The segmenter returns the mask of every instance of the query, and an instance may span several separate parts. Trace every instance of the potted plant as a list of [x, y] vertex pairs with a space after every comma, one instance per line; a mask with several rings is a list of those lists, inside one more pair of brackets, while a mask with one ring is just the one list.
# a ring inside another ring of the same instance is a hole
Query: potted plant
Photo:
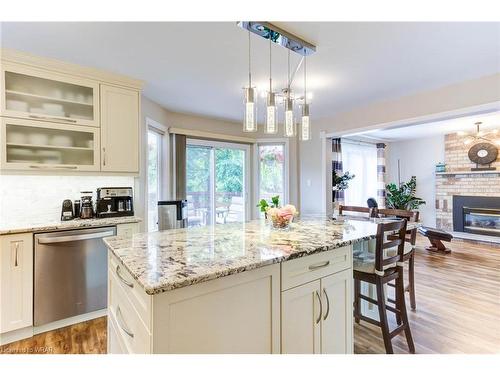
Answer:
[[343, 174], [339, 175], [334, 171], [333, 170], [332, 179], [332, 189], [334, 192], [333, 199], [335, 203], [336, 208], [338, 208], [338, 192], [346, 190], [349, 186], [349, 181], [351, 181], [355, 176], [354, 174], [350, 175], [349, 171], [344, 172]]
[[391, 183], [386, 186], [386, 203], [388, 208], [408, 210], [412, 210], [417, 209], [420, 205], [427, 204], [424, 200], [416, 196], [416, 176], [412, 176], [409, 181], [401, 184], [398, 188], [395, 183]]
[[260, 199], [259, 204], [256, 206], [259, 207], [261, 212], [264, 212], [266, 220], [268, 216], [267, 213], [267, 212], [269, 208], [278, 208], [279, 206], [279, 195], [275, 196], [274, 195], [271, 199], [271, 204], [269, 204], [269, 202], [264, 199]]

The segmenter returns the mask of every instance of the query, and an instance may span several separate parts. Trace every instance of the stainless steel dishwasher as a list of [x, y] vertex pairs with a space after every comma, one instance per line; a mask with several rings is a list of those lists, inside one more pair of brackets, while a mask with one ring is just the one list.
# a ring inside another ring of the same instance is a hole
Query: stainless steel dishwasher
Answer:
[[34, 325], [38, 326], [55, 321], [106, 308], [107, 304], [107, 250], [102, 238], [116, 234], [116, 227], [101, 227], [95, 228], [53, 232], [35, 235], [34, 264]]

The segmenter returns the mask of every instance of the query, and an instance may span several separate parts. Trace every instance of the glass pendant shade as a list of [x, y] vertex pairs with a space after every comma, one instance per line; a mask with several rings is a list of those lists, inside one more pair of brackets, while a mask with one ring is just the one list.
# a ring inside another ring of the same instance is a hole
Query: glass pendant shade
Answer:
[[267, 97], [267, 104], [266, 123], [265, 132], [268, 134], [276, 134], [278, 130], [277, 111], [276, 101], [275, 98], [275, 94], [271, 92], [268, 92]]
[[309, 106], [308, 104], [304, 104], [302, 110], [301, 127], [300, 134], [301, 140], [306, 141], [310, 140], [311, 136], [310, 121], [309, 110]]
[[291, 137], [295, 136], [295, 122], [293, 108], [293, 100], [289, 97], [288, 96], [285, 100], [285, 116], [284, 131], [284, 135], [287, 137]]
[[256, 100], [255, 89], [251, 87], [247, 87], [249, 88], [245, 88], [245, 112], [243, 124], [243, 132], [257, 132], [257, 105]]

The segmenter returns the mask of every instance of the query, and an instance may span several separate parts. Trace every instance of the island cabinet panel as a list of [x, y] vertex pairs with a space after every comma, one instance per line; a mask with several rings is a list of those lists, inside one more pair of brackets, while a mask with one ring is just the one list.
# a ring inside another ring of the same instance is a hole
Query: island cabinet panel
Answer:
[[317, 354], [321, 352], [321, 326], [319, 292], [321, 281], [317, 280], [288, 290], [282, 293], [281, 301], [282, 305], [282, 336], [281, 340], [282, 349], [282, 353], [291, 354]]
[[353, 324], [352, 319], [353, 313], [352, 308], [352, 304], [350, 304], [352, 292], [352, 270], [350, 269], [322, 278], [321, 281], [321, 288], [323, 295], [323, 318], [321, 322], [321, 352], [324, 354], [352, 354], [353, 350], [353, 343], [352, 339], [353, 333]]
[[0, 236], [0, 333], [8, 332], [30, 326], [32, 325], [33, 309], [33, 235], [29, 233], [27, 234], [20, 234]]
[[280, 353], [280, 266], [276, 264], [257, 269], [155, 295], [153, 299], [153, 353]]

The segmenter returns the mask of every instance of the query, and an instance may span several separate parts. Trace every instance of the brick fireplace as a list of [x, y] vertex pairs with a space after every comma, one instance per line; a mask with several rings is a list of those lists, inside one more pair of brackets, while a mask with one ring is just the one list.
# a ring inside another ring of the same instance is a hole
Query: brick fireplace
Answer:
[[[497, 171], [479, 172], [471, 172], [471, 168], [476, 166], [468, 159], [467, 152], [471, 145], [465, 146], [460, 138], [455, 134], [449, 134], [445, 136], [445, 162], [447, 166], [447, 172], [441, 173], [436, 173], [436, 224], [438, 228], [450, 231], [454, 231], [453, 208], [454, 197], [471, 197], [470, 203], [465, 203], [465, 207], [475, 209], [500, 207], [500, 159], [498, 159], [491, 165], [497, 168]], [[484, 200], [487, 207], [472, 207], [479, 205], [479, 200], [472, 197], [488, 197], [489, 199]], [[464, 218], [462, 211], [454, 214]], [[454, 217], [457, 221], [458, 216]], [[455, 231], [457, 227], [455, 224]]]

